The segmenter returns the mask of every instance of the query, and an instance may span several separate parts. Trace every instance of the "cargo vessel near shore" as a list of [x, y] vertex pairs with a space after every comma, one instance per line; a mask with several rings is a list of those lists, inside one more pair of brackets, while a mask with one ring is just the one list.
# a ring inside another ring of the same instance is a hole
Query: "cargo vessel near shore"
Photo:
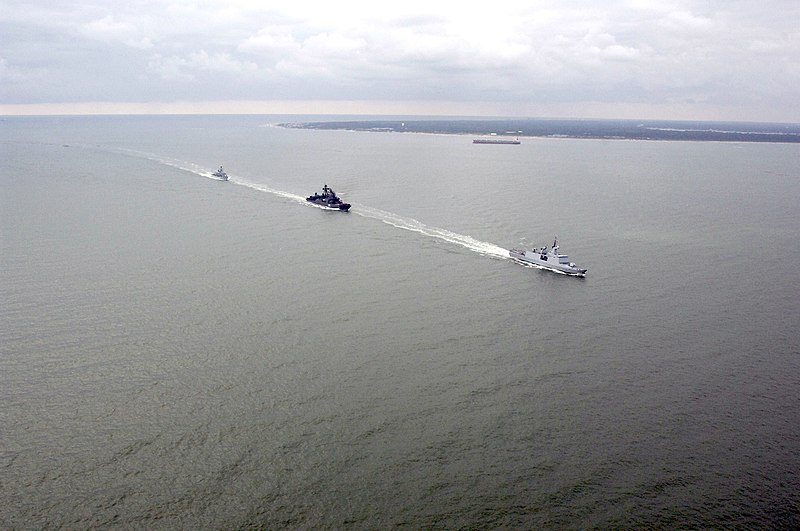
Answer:
[[479, 138], [473, 139], [473, 144], [496, 144], [517, 145], [522, 144], [518, 138], [511, 139], [507, 138], [489, 137], [491, 138]]

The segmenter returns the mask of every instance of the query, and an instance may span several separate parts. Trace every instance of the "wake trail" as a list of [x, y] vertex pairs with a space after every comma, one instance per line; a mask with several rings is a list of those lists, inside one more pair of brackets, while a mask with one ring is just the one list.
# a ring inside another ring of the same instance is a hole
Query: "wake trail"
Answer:
[[418, 220], [367, 206], [359, 205], [357, 209], [351, 210], [354, 214], [364, 217], [378, 220], [397, 228], [417, 233], [458, 245], [480, 254], [506, 258], [509, 258], [508, 250], [491, 243], [478, 240], [470, 236], [464, 235], [440, 228], [424, 224]]
[[[470, 236], [457, 233], [441, 228], [427, 225], [413, 218], [403, 216], [375, 208], [354, 203], [350, 213], [358, 215], [365, 218], [374, 219], [403, 230], [409, 231], [457, 245], [479, 254], [502, 258], [510, 259], [508, 250], [494, 244], [478, 240]], [[158, 163], [214, 180], [220, 180], [212, 175], [213, 171], [193, 163], [160, 156], [152, 153], [127, 149], [113, 149], [116, 151], [125, 154], [148, 159]], [[304, 196], [277, 189], [261, 184], [251, 182], [229, 173], [229, 183], [241, 186], [287, 199], [312, 207], [323, 208], [306, 201]]]

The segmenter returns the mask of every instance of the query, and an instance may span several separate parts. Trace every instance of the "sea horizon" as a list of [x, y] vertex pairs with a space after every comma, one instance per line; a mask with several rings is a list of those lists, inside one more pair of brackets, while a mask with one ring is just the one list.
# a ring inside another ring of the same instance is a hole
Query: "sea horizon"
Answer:
[[227, 114], [223, 113], [205, 114], [138, 114], [66, 114], [44, 115], [0, 115], [0, 121], [47, 119], [103, 119], [124, 118], [136, 119], [181, 118], [213, 118], [260, 117], [273, 119], [272, 125], [291, 128], [387, 132], [429, 133], [434, 134], [516, 136], [526, 138], [548, 138], [692, 141], [800, 143], [800, 123], [784, 122], [658, 119], [568, 118], [536, 117], [522, 118], [474, 116], [358, 115], [311, 114], [307, 115], [287, 114]]

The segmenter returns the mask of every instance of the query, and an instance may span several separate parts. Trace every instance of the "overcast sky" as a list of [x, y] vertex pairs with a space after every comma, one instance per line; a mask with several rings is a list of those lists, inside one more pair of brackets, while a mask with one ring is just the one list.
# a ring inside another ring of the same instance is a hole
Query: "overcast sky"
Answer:
[[672, 118], [800, 122], [800, 0], [467, 0], [453, 1], [419, 0], [378, 1], [332, 0], [285, 0], [103, 1], [3, 0], [0, 10], [0, 114], [55, 112], [215, 112], [445, 114], [545, 117]]

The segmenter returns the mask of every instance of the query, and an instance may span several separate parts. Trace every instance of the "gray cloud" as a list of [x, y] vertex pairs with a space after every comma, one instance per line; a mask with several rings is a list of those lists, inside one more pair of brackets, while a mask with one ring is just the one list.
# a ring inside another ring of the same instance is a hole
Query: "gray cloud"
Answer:
[[146, 102], [238, 100], [328, 100], [441, 101], [519, 104], [519, 108], [579, 108], [587, 103], [660, 107], [678, 104], [746, 112], [745, 118], [800, 120], [797, 88], [800, 84], [800, 4], [793, 0], [769, 2], [769, 7], [747, 1], [641, 0], [603, 2], [507, 1], [502, 3], [408, 2], [388, 7], [355, 0], [331, 3], [300, 0], [281, 6], [261, 7], [261, 1], [163, 2], [132, 0], [126, 4], [100, 1], [57, 7], [48, 2], [7, 0], [0, 21], [0, 105], [99, 101], [108, 102]]

